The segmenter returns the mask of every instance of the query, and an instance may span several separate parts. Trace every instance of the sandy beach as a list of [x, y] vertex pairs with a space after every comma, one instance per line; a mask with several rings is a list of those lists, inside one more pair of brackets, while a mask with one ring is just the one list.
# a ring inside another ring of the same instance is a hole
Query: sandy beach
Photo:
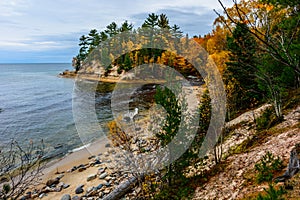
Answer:
[[69, 187], [64, 189], [59, 192], [50, 192], [44, 195], [43, 195], [42, 199], [49, 200], [59, 199], [65, 194], [69, 194], [72, 196], [76, 196], [75, 191], [79, 184], [83, 184], [86, 189], [90, 187], [99, 185], [101, 182], [98, 178], [98, 180], [87, 181], [87, 177], [91, 174], [97, 174], [98, 168], [101, 166], [95, 167], [88, 167], [84, 170], [80, 172], [76, 170], [77, 171], [69, 172], [75, 166], [85, 165], [88, 166], [91, 161], [91, 157], [104, 154], [108, 149], [104, 146], [110, 143], [106, 138], [101, 140], [100, 140], [93, 143], [88, 146], [81, 149], [75, 152], [71, 153], [60, 159], [52, 161], [46, 164], [46, 166], [42, 173], [44, 174], [41, 178], [42, 184], [37, 187], [37, 189], [41, 189], [45, 186], [47, 181], [63, 175], [63, 176], [59, 181], [69, 185]]
[[50, 161], [50, 162], [46, 164], [46, 168], [43, 172], [44, 176], [41, 178], [44, 180], [48, 178], [49, 178], [48, 175], [53, 176], [57, 171], [61, 172], [66, 171], [74, 166], [75, 166], [79, 165], [83, 163], [87, 163], [89, 160], [88, 158], [91, 156], [100, 154], [106, 152], [107, 148], [104, 146], [110, 142], [106, 139], [102, 139], [88, 145], [86, 145], [79, 150], [66, 155], [62, 158], [56, 160]]
[[[42, 184], [35, 188], [37, 191], [32, 193], [33, 199], [43, 199], [47, 200], [60, 199], [66, 194], [72, 197], [76, 196], [85, 198], [90, 197], [102, 197], [109, 194], [111, 192], [123, 182], [128, 180], [132, 176], [132, 172], [125, 169], [128, 166], [124, 166], [116, 160], [122, 160], [122, 154], [117, 147], [113, 147], [110, 140], [105, 137], [104, 138], [93, 143], [87, 147], [83, 148], [60, 159], [47, 164], [46, 168], [43, 172], [44, 174], [41, 178]], [[128, 132], [132, 133], [130, 148], [133, 154], [140, 153], [140, 149], [148, 147], [151, 141], [146, 139], [149, 136], [144, 132], [147, 121], [145, 117], [136, 121], [135, 126], [129, 125], [128, 127]], [[76, 194], [76, 190], [82, 185], [82, 192]], [[49, 183], [49, 180], [53, 181], [57, 179], [56, 183]], [[142, 147], [137, 147], [139, 143]], [[135, 127], [136, 131], [133, 130]]]

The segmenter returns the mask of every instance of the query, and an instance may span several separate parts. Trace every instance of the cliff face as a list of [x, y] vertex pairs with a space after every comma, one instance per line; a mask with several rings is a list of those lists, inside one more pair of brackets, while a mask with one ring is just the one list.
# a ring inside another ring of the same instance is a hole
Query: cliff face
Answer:
[[123, 70], [120, 74], [117, 66], [113, 66], [109, 69], [107, 70], [96, 61], [93, 61], [89, 63], [86, 63], [82, 65], [77, 68], [78, 71], [76, 71], [76, 58], [73, 58], [72, 65], [75, 69], [74, 71], [69, 71], [67, 70], [59, 74], [60, 77], [67, 78], [75, 78], [88, 80], [97, 81], [110, 82], [114, 82], [118, 81], [122, 77], [125, 79], [129, 79], [132, 77], [131, 73], [124, 75], [125, 73]]

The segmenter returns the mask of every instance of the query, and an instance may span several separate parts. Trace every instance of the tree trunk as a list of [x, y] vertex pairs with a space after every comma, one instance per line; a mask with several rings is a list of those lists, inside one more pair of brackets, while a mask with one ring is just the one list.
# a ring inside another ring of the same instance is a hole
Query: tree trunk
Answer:
[[282, 101], [281, 100], [281, 96], [279, 91], [273, 91], [273, 96], [274, 104], [273, 102], [274, 106], [275, 112], [278, 119], [282, 118], [282, 109], [281, 105]]
[[138, 181], [139, 179], [143, 178], [142, 174], [140, 177], [135, 177], [137, 176], [132, 177], [128, 180], [123, 182], [115, 189], [102, 199], [105, 200], [118, 200], [120, 199], [130, 191]]

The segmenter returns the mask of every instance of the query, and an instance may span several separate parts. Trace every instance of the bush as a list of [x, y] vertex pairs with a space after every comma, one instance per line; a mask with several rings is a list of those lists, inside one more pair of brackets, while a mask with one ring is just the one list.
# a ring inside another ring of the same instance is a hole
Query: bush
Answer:
[[257, 127], [258, 130], [261, 130], [269, 128], [269, 124], [271, 120], [273, 114], [273, 110], [271, 108], [267, 108], [269, 109], [266, 109], [262, 115], [258, 118], [256, 119]]
[[168, 187], [165, 188], [157, 194], [155, 195], [153, 199], [156, 200], [160, 200], [171, 199], [175, 200], [190, 199], [192, 198], [194, 191], [194, 189], [188, 184], [189, 180], [189, 179], [185, 178], [187, 179], [182, 179], [178, 182], [176, 186], [175, 185]]
[[264, 189], [264, 190], [266, 193], [266, 195], [259, 194], [257, 198], [255, 199], [258, 200], [282, 200], [285, 199], [281, 196], [287, 192], [282, 188], [284, 187], [280, 187], [278, 190], [274, 188], [275, 187], [271, 184], [270, 184], [268, 189]]
[[256, 165], [255, 163], [255, 169], [258, 173], [256, 177], [257, 182], [260, 183], [266, 181], [270, 182], [273, 178], [273, 173], [283, 168], [283, 164], [281, 159], [279, 157], [275, 158], [273, 154], [269, 152], [268, 151]]
[[117, 146], [125, 144], [127, 144], [130, 140], [132, 138], [123, 131], [121, 129], [118, 125], [116, 121], [113, 120], [113, 121], [108, 122], [109, 133], [108, 137], [112, 142], [113, 146], [117, 147]]
[[3, 187], [2, 191], [4, 194], [8, 194], [11, 190], [11, 186], [8, 184], [4, 184]]
[[283, 121], [283, 118], [279, 118], [275, 116], [274, 110], [271, 108], [269, 108], [264, 111], [264, 112], [260, 117], [256, 119], [256, 122], [257, 130], [261, 130], [268, 129]]

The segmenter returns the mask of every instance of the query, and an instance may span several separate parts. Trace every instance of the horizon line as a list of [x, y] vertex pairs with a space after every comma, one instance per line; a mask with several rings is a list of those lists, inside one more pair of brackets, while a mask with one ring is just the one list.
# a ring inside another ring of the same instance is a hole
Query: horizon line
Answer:
[[0, 61], [0, 64], [73, 64], [70, 62], [14, 62], [16, 63], [12, 62], [5, 62], [1, 63]]

